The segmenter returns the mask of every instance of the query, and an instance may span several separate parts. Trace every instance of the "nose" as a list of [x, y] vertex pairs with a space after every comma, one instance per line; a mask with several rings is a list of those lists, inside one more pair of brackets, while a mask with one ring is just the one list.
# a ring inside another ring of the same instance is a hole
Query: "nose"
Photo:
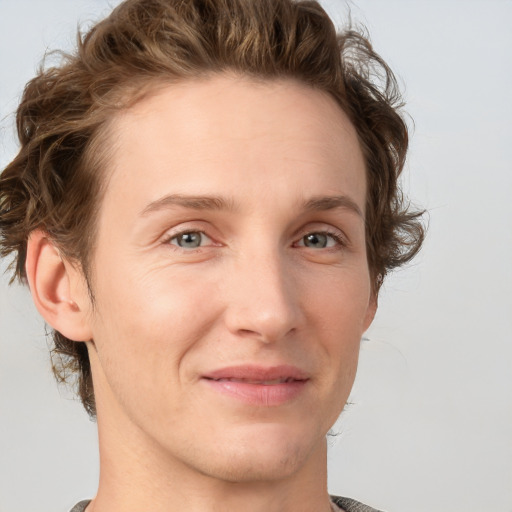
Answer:
[[266, 254], [262, 253], [260, 248], [258, 254], [247, 255], [237, 260], [234, 264], [230, 276], [224, 284], [227, 285], [228, 302], [225, 314], [225, 319], [228, 330], [239, 337], [256, 339], [264, 343], [272, 343], [287, 337], [297, 329], [301, 323], [302, 311], [299, 300], [298, 284], [289, 265], [277, 251], [270, 251]]

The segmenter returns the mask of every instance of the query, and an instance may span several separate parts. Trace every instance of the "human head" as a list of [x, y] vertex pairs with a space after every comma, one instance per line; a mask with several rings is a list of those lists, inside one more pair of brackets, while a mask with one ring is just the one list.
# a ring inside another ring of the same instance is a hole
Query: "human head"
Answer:
[[[230, 71], [260, 80], [291, 78], [332, 95], [351, 120], [357, 132], [367, 165], [366, 241], [368, 261], [376, 295], [386, 273], [409, 260], [419, 249], [423, 234], [416, 213], [407, 212], [397, 182], [404, 163], [407, 146], [407, 128], [397, 111], [400, 101], [393, 75], [362, 34], [349, 30], [338, 34], [325, 12], [316, 2], [222, 0], [198, 1], [128, 0], [115, 9], [111, 15], [80, 37], [77, 54], [66, 56], [60, 66], [43, 70], [27, 86], [17, 114], [17, 124], [21, 147], [19, 154], [1, 175], [0, 226], [2, 237], [2, 255], [15, 254], [15, 275], [24, 280], [27, 241], [31, 232], [39, 228], [47, 232], [64, 256], [80, 265], [86, 277], [92, 273], [90, 256], [94, 248], [96, 216], [108, 174], [109, 122], [114, 114], [134, 104], [160, 84], [168, 84]], [[81, 399], [89, 413], [94, 414], [94, 397], [87, 353], [84, 344], [76, 343], [55, 332], [55, 370], [60, 375], [67, 370], [78, 374]]]

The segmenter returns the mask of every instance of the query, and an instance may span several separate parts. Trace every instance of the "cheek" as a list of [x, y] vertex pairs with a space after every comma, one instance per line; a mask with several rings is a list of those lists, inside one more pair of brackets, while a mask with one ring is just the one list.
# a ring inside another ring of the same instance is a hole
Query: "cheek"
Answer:
[[363, 333], [370, 308], [371, 291], [369, 274], [364, 264], [345, 268], [334, 268], [327, 272], [306, 278], [303, 286], [304, 290], [303, 295], [306, 299], [304, 303], [306, 308], [319, 320], [323, 328], [344, 339], [349, 339], [354, 337], [358, 340]]
[[308, 324], [312, 330], [311, 335], [318, 339], [326, 361], [332, 371], [330, 378], [342, 383], [341, 388], [351, 387], [356, 371], [361, 339], [365, 329], [370, 305], [370, 281], [366, 270], [362, 266], [359, 272], [350, 270], [333, 272], [322, 279], [316, 287], [308, 287], [307, 300], [305, 308], [308, 315]]
[[[94, 337], [100, 359], [114, 361], [128, 374], [145, 376], [144, 381], [148, 380], [148, 373], [156, 378], [165, 360], [168, 375], [170, 367], [177, 367], [184, 356], [208, 330], [215, 315], [213, 302], [204, 299], [213, 295], [207, 283], [196, 280], [179, 272], [124, 272], [121, 264], [98, 277], [97, 281], [102, 283], [95, 288], [97, 314], [94, 323]], [[173, 373], [166, 378], [174, 378], [177, 373]], [[123, 354], [122, 358], [118, 357], [119, 352]]]
[[328, 298], [323, 296], [318, 300], [316, 313], [317, 323], [313, 328], [318, 341], [317, 350], [322, 351], [318, 360], [322, 369], [317, 381], [319, 399], [318, 404], [323, 403], [324, 410], [322, 426], [326, 431], [332, 427], [343, 410], [351, 392], [357, 370], [361, 339], [362, 335], [361, 318], [365, 310], [361, 301], [351, 299], [350, 294], [344, 292], [343, 288], [337, 293], [330, 293]]
[[201, 346], [203, 338], [208, 332], [211, 316], [211, 303], [204, 300], [205, 294], [193, 284], [173, 279], [151, 279], [147, 276], [131, 274], [130, 278], [121, 281], [117, 271], [112, 271], [109, 279], [105, 279], [96, 291], [98, 313], [94, 317], [94, 340], [97, 356], [97, 371], [102, 374], [98, 381], [103, 389], [95, 390], [107, 398], [108, 403], [119, 402], [124, 410], [133, 418], [150, 417], [166, 423], [179, 416], [179, 411], [187, 405], [179, 398], [184, 395], [178, 391], [187, 387], [190, 382], [190, 373], [186, 370], [190, 364], [191, 356]]

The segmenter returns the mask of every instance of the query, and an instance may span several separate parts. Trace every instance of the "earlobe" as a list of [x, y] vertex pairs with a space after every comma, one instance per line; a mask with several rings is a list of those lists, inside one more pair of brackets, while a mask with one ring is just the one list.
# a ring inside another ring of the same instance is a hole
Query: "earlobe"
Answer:
[[372, 292], [366, 313], [364, 323], [364, 327], [363, 331], [366, 331], [370, 326], [375, 316], [378, 306], [378, 299], [376, 293]]
[[89, 298], [83, 283], [84, 279], [80, 271], [74, 267], [62, 257], [59, 251], [47, 234], [41, 230], [35, 230], [30, 235], [27, 247], [26, 272], [32, 297], [36, 307], [47, 323], [66, 337], [75, 341], [89, 341], [92, 337], [88, 323]]

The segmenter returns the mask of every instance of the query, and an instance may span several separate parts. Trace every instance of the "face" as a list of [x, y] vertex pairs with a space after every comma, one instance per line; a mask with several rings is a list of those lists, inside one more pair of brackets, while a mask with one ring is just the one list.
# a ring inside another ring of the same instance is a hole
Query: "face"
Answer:
[[269, 479], [294, 473], [324, 448], [325, 435], [339, 415], [347, 399], [356, 371], [360, 339], [373, 317], [374, 309], [365, 245], [364, 210], [366, 189], [364, 160], [352, 125], [333, 99], [323, 93], [291, 81], [257, 83], [229, 76], [218, 76], [207, 80], [164, 87], [115, 119], [111, 127], [114, 142], [112, 164], [99, 217], [97, 240], [93, 257], [92, 284], [95, 300], [88, 320], [93, 342], [89, 342], [100, 428], [112, 428], [155, 457], [225, 480]]

